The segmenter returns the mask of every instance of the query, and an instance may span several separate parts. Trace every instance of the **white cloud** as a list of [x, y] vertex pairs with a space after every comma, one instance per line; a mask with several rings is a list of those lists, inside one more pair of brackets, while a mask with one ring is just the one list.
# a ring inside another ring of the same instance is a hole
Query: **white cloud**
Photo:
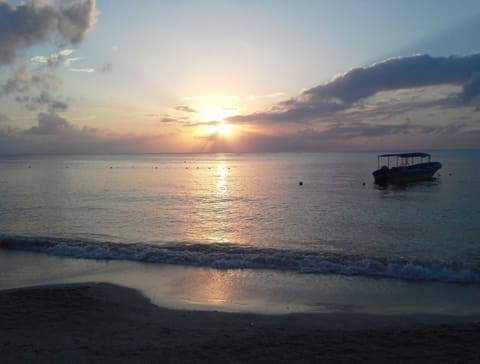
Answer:
[[91, 73], [95, 72], [94, 68], [70, 68], [69, 71], [76, 72]]
[[58, 52], [54, 53], [53, 53], [47, 56], [35, 56], [30, 59], [31, 63], [34, 64], [40, 64], [47, 63], [51, 65], [56, 65], [60, 64], [63, 59], [68, 56], [72, 54], [74, 51], [73, 49], [65, 49]]
[[66, 67], [70, 67], [71, 64], [78, 61], [83, 59], [83, 57], [74, 57], [70, 58], [67, 58], [64, 62], [64, 66]]

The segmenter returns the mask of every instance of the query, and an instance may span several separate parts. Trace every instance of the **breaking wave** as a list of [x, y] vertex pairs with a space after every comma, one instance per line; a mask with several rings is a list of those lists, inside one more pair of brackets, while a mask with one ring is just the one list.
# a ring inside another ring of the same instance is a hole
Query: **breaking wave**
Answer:
[[337, 253], [264, 248], [223, 243], [208, 244], [186, 243], [163, 244], [98, 242], [94, 241], [51, 238], [0, 236], [0, 249], [38, 252], [58, 256], [87, 259], [122, 260], [164, 264], [209, 267], [220, 269], [271, 269], [316, 274], [337, 274], [351, 276], [380, 277], [419, 281], [423, 280], [456, 283], [480, 283], [480, 268], [469, 264], [383, 258], [379, 257]]

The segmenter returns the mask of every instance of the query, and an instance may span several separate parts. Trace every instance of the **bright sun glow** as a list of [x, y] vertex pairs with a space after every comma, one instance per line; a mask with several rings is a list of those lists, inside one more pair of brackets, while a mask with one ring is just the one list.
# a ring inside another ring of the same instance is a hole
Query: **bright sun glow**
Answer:
[[217, 134], [223, 135], [225, 136], [229, 134], [231, 130], [231, 125], [229, 125], [223, 122], [221, 122], [213, 126], [213, 130], [212, 131]]
[[227, 136], [231, 133], [232, 129], [232, 125], [226, 123], [225, 119], [234, 115], [236, 110], [233, 108], [226, 108], [218, 106], [207, 106], [200, 109], [197, 115], [199, 121], [203, 123], [208, 123], [208, 129], [205, 131], [209, 134], [218, 134], [223, 136]]
[[214, 121], [221, 122], [227, 118], [233, 115], [234, 111], [233, 109], [216, 106], [208, 106], [198, 111], [198, 117], [200, 121], [205, 122], [210, 122]]

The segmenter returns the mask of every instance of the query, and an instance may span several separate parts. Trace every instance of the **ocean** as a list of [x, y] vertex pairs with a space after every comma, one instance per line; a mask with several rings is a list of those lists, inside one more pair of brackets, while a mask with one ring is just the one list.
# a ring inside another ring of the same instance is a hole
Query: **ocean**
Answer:
[[160, 305], [247, 311], [285, 312], [339, 310], [370, 312], [416, 312], [477, 313], [480, 300], [480, 151], [432, 151], [432, 160], [441, 162], [443, 167], [432, 180], [401, 186], [377, 187], [370, 172], [377, 168], [376, 153], [194, 154], [28, 156], [0, 156], [0, 289], [27, 285], [93, 280], [102, 280], [129, 285], [142, 290]]

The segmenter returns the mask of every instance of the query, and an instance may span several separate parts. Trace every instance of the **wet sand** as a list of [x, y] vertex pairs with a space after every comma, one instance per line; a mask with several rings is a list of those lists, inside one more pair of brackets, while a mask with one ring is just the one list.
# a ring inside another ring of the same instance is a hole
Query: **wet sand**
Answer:
[[35, 287], [0, 291], [0, 363], [48, 362], [73, 363], [110, 362], [169, 363], [189, 362], [220, 363], [290, 363], [294, 362], [357, 363], [480, 363], [480, 317], [414, 315], [384, 316], [353, 314], [309, 314], [267, 315], [171, 310], [157, 307], [135, 290], [108, 284], [87, 283], [83, 284]]

